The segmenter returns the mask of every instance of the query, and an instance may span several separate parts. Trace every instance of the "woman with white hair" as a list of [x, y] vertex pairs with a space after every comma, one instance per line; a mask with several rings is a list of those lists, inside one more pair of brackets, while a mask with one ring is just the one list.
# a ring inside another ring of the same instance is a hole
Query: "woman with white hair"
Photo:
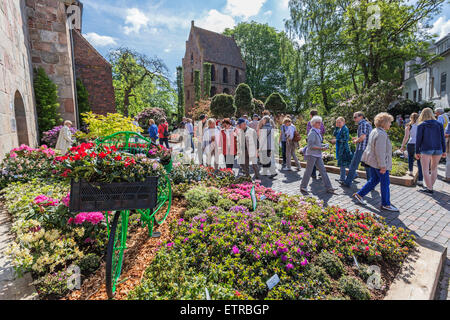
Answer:
[[292, 171], [291, 164], [292, 164], [291, 159], [293, 158], [296, 164], [297, 170], [298, 171], [302, 170], [301, 169], [300, 163], [295, 153], [297, 148], [299, 147], [298, 142], [294, 141], [294, 137], [296, 130], [295, 126], [292, 124], [292, 120], [288, 117], [286, 117], [283, 122], [285, 127], [284, 127], [286, 138], [286, 165], [285, 169], [281, 169], [283, 170]]
[[[215, 170], [218, 170], [219, 163], [219, 159], [218, 146], [220, 136], [220, 132], [217, 128], [215, 119], [207, 119], [207, 127], [203, 134], [203, 152], [206, 153], [206, 165], [214, 166]], [[212, 164], [212, 157], [214, 157], [214, 164]]]
[[70, 147], [71, 149], [71, 147], [74, 142], [72, 138], [72, 133], [70, 129], [72, 125], [72, 122], [68, 120], [64, 121], [64, 126], [60, 129], [55, 149], [61, 151], [61, 153], [65, 154]]
[[329, 146], [323, 144], [323, 139], [320, 130], [321, 126], [323, 122], [321, 116], [314, 116], [311, 120], [311, 125], [312, 127], [308, 135], [308, 144], [305, 151], [305, 159], [307, 162], [306, 170], [301, 183], [300, 187], [300, 191], [304, 193], [308, 193], [307, 187], [314, 167], [318, 169], [322, 177], [327, 193], [334, 193], [335, 189], [332, 185], [326, 171], [324, 163], [322, 157], [322, 151], [328, 150]]

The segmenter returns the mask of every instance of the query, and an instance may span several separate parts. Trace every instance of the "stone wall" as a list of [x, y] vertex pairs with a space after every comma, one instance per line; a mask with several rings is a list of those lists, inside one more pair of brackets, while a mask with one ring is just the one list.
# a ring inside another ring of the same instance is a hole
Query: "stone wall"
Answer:
[[0, 158], [3, 158], [5, 154], [15, 147], [19, 146], [19, 134], [23, 143], [28, 142], [29, 146], [37, 146], [36, 121], [36, 114], [33, 94], [32, 81], [32, 71], [30, 59], [29, 45], [25, 10], [26, 12], [25, 0], [1, 0], [0, 3], [0, 143]]
[[112, 79], [112, 70], [111, 66], [90, 44], [78, 31], [73, 31], [73, 37], [76, 77], [82, 81], [89, 94], [89, 102], [93, 112], [99, 114], [116, 113], [114, 91]]
[[33, 68], [42, 67], [49, 76], [51, 80], [57, 84], [61, 115], [64, 120], [70, 120], [75, 124], [77, 121], [75, 106], [75, 88], [72, 61], [72, 50], [69, 29], [66, 24], [67, 15], [65, 4], [57, 0], [26, 0], [28, 20], [28, 26], [30, 37], [31, 57]]

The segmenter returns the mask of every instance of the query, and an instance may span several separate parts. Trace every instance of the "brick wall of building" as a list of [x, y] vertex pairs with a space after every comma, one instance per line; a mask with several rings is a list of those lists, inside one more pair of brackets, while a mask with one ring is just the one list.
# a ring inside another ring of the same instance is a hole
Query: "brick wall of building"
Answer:
[[73, 31], [74, 54], [75, 60], [76, 78], [81, 79], [89, 94], [89, 102], [93, 112], [99, 114], [113, 113], [116, 112], [114, 90], [112, 80], [112, 73], [111, 66], [90, 44], [78, 31]]
[[67, 15], [65, 4], [57, 0], [26, 0], [28, 20], [28, 26], [30, 38], [31, 58], [33, 68], [42, 67], [49, 76], [52, 81], [58, 85], [58, 93], [62, 118], [77, 123], [75, 105], [75, 91], [74, 78], [72, 64], [72, 50], [70, 40], [70, 31], [66, 24]]

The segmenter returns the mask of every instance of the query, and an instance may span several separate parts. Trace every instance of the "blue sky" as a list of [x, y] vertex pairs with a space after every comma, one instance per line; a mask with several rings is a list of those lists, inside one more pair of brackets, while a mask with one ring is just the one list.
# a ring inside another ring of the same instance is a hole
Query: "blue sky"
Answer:
[[[193, 0], [189, 1], [183, 0], [82, 0], [84, 7], [82, 33], [105, 58], [110, 49], [120, 46], [126, 46], [149, 56], [157, 56], [163, 59], [169, 68], [171, 78], [174, 79], [176, 67], [180, 64], [185, 51], [185, 41], [187, 40], [190, 28], [191, 20], [195, 20], [195, 25], [221, 33], [226, 27], [232, 27], [242, 21], [249, 21], [253, 20], [263, 23], [268, 23], [279, 30], [284, 30], [284, 20], [289, 18], [288, 0]], [[447, 4], [442, 13], [435, 18], [432, 31], [442, 36], [450, 32], [450, 6]]]

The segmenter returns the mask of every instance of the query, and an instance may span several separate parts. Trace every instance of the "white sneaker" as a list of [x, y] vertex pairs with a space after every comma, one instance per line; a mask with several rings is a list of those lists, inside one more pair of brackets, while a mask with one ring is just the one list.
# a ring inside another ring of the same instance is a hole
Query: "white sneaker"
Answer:
[[394, 212], [399, 212], [399, 209], [392, 205], [388, 205], [390, 206], [381, 206], [381, 209], [384, 210]]
[[423, 181], [417, 181], [417, 185], [423, 187]]
[[367, 205], [367, 203], [359, 194], [355, 193], [353, 196], [353, 198], [357, 200], [360, 204], [365, 205]]

